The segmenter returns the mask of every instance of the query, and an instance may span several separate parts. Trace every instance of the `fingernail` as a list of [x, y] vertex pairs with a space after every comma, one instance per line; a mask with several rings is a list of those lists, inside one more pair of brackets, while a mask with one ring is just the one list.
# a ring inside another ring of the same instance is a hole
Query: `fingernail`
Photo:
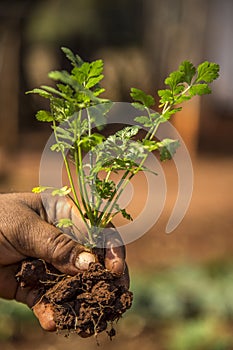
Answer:
[[122, 274], [124, 271], [125, 265], [123, 261], [119, 259], [109, 260], [110, 259], [105, 259], [105, 265], [108, 270], [113, 273], [118, 274]]
[[81, 253], [80, 253], [75, 262], [75, 266], [80, 270], [87, 270], [89, 266], [90, 263], [95, 262], [95, 260], [96, 260], [94, 255], [88, 252], [83, 252]]

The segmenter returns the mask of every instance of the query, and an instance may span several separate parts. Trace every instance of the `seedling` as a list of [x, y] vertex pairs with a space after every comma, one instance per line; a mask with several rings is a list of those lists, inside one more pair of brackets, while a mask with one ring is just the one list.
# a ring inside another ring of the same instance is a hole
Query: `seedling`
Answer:
[[[92, 248], [98, 245], [102, 230], [108, 226], [116, 215], [121, 215], [128, 220], [132, 220], [131, 215], [120, 204], [119, 199], [132, 178], [142, 171], [151, 171], [145, 167], [145, 162], [150, 152], [158, 152], [162, 162], [171, 159], [179, 146], [179, 141], [166, 138], [162, 140], [156, 140], [156, 133], [160, 124], [168, 122], [171, 117], [182, 109], [181, 104], [197, 95], [211, 94], [210, 84], [219, 76], [219, 68], [217, 64], [206, 61], [196, 67], [189, 61], [182, 62], [177, 70], [171, 73], [165, 80], [166, 89], [158, 91], [159, 104], [158, 111], [152, 110], [156, 103], [154, 97], [137, 88], [132, 88], [130, 94], [133, 101], [131, 105], [142, 113], [134, 119], [136, 125], [127, 126], [105, 138], [100, 132], [105, 123], [113, 102], [100, 96], [105, 90], [99, 85], [103, 77], [103, 61], [84, 62], [80, 57], [67, 48], [62, 49], [72, 66], [71, 71], [53, 71], [49, 73], [49, 77], [56, 82], [56, 87], [44, 86], [34, 89], [27, 93], [35, 93], [49, 100], [50, 111], [42, 110], [37, 112], [36, 117], [39, 121], [51, 123], [56, 141], [51, 150], [62, 154], [69, 184], [61, 188], [37, 187], [32, 190], [37, 193], [50, 189], [53, 195], [70, 196], [75, 204], [88, 232], [86, 245]], [[63, 218], [57, 223], [58, 227], [72, 227], [73, 223], [68, 218]], [[84, 154], [88, 154], [88, 162], [84, 162]], [[117, 181], [112, 176], [116, 172], [119, 176]], [[146, 128], [148, 133], [144, 134], [138, 133]], [[71, 170], [72, 162], [75, 168], [75, 175]]]
[[[49, 304], [53, 311], [57, 329], [75, 332], [81, 336], [97, 335], [111, 325], [111, 329], [108, 333], [111, 339], [115, 332], [112, 326], [132, 304], [132, 294], [126, 285], [121, 284], [119, 275], [108, 272], [101, 262], [102, 249], [95, 249], [102, 246], [103, 238], [103, 229], [109, 226], [116, 215], [121, 215], [128, 220], [132, 220], [131, 216], [120, 203], [120, 199], [130, 181], [141, 171], [152, 171], [144, 165], [151, 152], [158, 152], [161, 161], [171, 159], [179, 146], [179, 141], [167, 138], [160, 140], [156, 139], [156, 134], [160, 124], [168, 122], [172, 115], [181, 110], [180, 104], [197, 95], [203, 95], [211, 92], [209, 85], [218, 77], [219, 65], [205, 61], [196, 67], [188, 61], [184, 61], [179, 68], [165, 79], [166, 89], [158, 91], [159, 104], [158, 111], [152, 110], [156, 103], [154, 97], [136, 88], [131, 88], [132, 105], [140, 115], [134, 118], [134, 125], [129, 125], [105, 137], [101, 133], [113, 104], [113, 101], [99, 97], [105, 90], [99, 86], [103, 76], [103, 60], [97, 60], [90, 63], [86, 62], [66, 48], [61, 48], [72, 64], [72, 71], [51, 71], [48, 76], [57, 82], [55, 87], [45, 86], [29, 91], [48, 99], [50, 106], [50, 111], [41, 110], [35, 115], [39, 121], [52, 123], [55, 141], [50, 150], [62, 153], [68, 184], [60, 188], [41, 186], [33, 189], [36, 194], [48, 190], [55, 196], [69, 196], [74, 203], [88, 233], [84, 244], [98, 255], [99, 262], [90, 264], [87, 271], [79, 271], [76, 276], [61, 275], [56, 271], [56, 278], [54, 282], [53, 268], [42, 260], [28, 261], [24, 262], [17, 278], [25, 286], [34, 288], [31, 279], [25, 279], [26, 272], [31, 269], [38, 278], [37, 284], [41, 289], [43, 294], [40, 301]], [[68, 227], [73, 236], [77, 231], [81, 231], [69, 218], [61, 218], [57, 224], [59, 228]], [[118, 180], [112, 175], [118, 173]]]

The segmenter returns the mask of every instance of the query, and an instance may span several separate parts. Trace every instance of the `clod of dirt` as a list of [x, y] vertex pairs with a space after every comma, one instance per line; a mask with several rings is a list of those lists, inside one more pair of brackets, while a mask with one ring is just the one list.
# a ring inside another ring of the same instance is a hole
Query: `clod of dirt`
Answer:
[[[117, 321], [127, 309], [131, 307], [133, 294], [126, 287], [119, 284], [119, 277], [115, 276], [104, 268], [100, 263], [91, 263], [88, 270], [81, 272], [74, 276], [63, 275], [52, 266], [39, 259], [33, 260], [25, 260], [22, 264], [21, 268], [16, 277], [22, 287], [30, 287], [39, 289], [38, 300], [51, 305], [54, 312], [54, 319], [58, 331], [65, 330], [68, 332], [75, 332], [83, 337], [95, 335], [107, 329], [109, 324], [112, 325], [113, 321]], [[111, 339], [115, 335], [115, 331], [112, 327], [107, 333]]]

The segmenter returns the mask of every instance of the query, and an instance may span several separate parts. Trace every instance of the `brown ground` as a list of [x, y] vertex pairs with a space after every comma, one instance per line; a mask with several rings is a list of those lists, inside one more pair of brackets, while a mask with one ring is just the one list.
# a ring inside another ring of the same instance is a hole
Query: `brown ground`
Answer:
[[[170, 236], [164, 233], [167, 220], [176, 196], [177, 180], [175, 169], [172, 164], [167, 165], [165, 170], [168, 183], [168, 196], [165, 208], [154, 228], [140, 239], [127, 245], [127, 259], [132, 277], [139, 271], [156, 271], [180, 263], [199, 263], [223, 259], [232, 259], [233, 247], [233, 236], [232, 232], [233, 222], [233, 158], [225, 158], [201, 157], [193, 159], [193, 164], [195, 180], [192, 200], [187, 214], [177, 229]], [[1, 350], [65, 350], [78, 349], [87, 350], [96, 349], [96, 343], [94, 339], [82, 339], [74, 335], [67, 339], [63, 337], [43, 332], [38, 325], [33, 325], [33, 331], [28, 329], [23, 337], [14, 342], [2, 343]], [[136, 320], [134, 325], [127, 324], [127, 316], [119, 323], [117, 336], [111, 343], [106, 337], [101, 335], [99, 340], [103, 349], [113, 350], [142, 348], [144, 350], [157, 350], [162, 348], [157, 346], [159, 337], [166, 338], [167, 334], [166, 329], [158, 334], [156, 329], [141, 331], [140, 320]], [[1, 186], [0, 191], [29, 191], [34, 186], [38, 185], [38, 173], [40, 152], [36, 151], [21, 152], [17, 159], [9, 163], [10, 175], [6, 184]]]

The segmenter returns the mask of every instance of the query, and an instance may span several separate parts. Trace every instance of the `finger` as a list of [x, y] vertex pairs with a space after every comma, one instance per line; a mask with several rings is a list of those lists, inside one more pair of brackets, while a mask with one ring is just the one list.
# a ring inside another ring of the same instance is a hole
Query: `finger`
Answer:
[[128, 268], [127, 264], [125, 264], [125, 269], [122, 275], [119, 277], [118, 284], [123, 286], [127, 289], [129, 289], [130, 285], [130, 280]]
[[51, 332], [56, 331], [56, 324], [54, 320], [54, 312], [52, 307], [51, 304], [46, 304], [42, 302], [38, 303], [32, 308], [32, 309], [35, 315], [38, 319], [41, 326], [44, 330], [49, 331]]
[[66, 218], [70, 219], [73, 224], [71, 227], [62, 227], [62, 231], [67, 234], [73, 239], [83, 245], [88, 241], [87, 227], [86, 226], [77, 207], [69, 196], [65, 196], [61, 197], [48, 195], [47, 193], [42, 196], [43, 205], [45, 209], [47, 216], [47, 221], [54, 225], [59, 222], [60, 219]]
[[[95, 256], [89, 252], [87, 248], [71, 239], [70, 237], [51, 225], [42, 220], [37, 214], [28, 208], [25, 208], [24, 214], [25, 218], [11, 240], [11, 243], [17, 251], [21, 253], [22, 256], [40, 258], [53, 265], [60, 271], [64, 273], [73, 275], [76, 274], [79, 269], [86, 269], [90, 263], [95, 261]], [[79, 255], [85, 251], [85, 259], [80, 260]]]
[[[37, 317], [42, 328], [47, 331], [52, 332], [56, 331], [57, 328], [54, 319], [54, 313], [53, 306], [50, 304], [46, 304], [43, 302], [39, 302], [33, 307], [33, 311], [36, 317]], [[92, 335], [89, 333], [87, 333], [84, 331], [78, 333], [79, 336], [85, 338], [89, 337]]]
[[18, 269], [18, 264], [14, 264], [16, 265], [12, 265], [1, 267], [0, 268], [0, 297], [6, 299], [14, 299], [16, 293], [17, 287], [17, 282], [15, 276], [16, 273]]
[[66, 196], [53, 196], [49, 193], [41, 193], [41, 195], [31, 194], [25, 194], [25, 200], [28, 206], [38, 213], [43, 220], [55, 226], [56, 226], [60, 219], [69, 219], [74, 225], [71, 227], [62, 227], [62, 232], [67, 234], [73, 239], [77, 241], [78, 243], [83, 244], [85, 243], [88, 237], [87, 232], [87, 228], [84, 222], [81, 218], [81, 215], [78, 209], [70, 197]]
[[41, 297], [41, 293], [38, 289], [27, 287], [22, 287], [17, 283], [16, 291], [14, 297], [15, 300], [24, 304], [25, 304], [30, 308], [31, 308], [35, 315], [37, 317], [42, 328], [47, 331], [55, 331], [56, 329], [56, 325], [54, 319], [54, 314], [52, 306], [39, 301]]
[[116, 230], [115, 228], [107, 228], [109, 229], [105, 229], [104, 233], [105, 253], [105, 265], [108, 270], [113, 273], [120, 274], [124, 273], [125, 267], [125, 247], [122, 240], [120, 235]]

